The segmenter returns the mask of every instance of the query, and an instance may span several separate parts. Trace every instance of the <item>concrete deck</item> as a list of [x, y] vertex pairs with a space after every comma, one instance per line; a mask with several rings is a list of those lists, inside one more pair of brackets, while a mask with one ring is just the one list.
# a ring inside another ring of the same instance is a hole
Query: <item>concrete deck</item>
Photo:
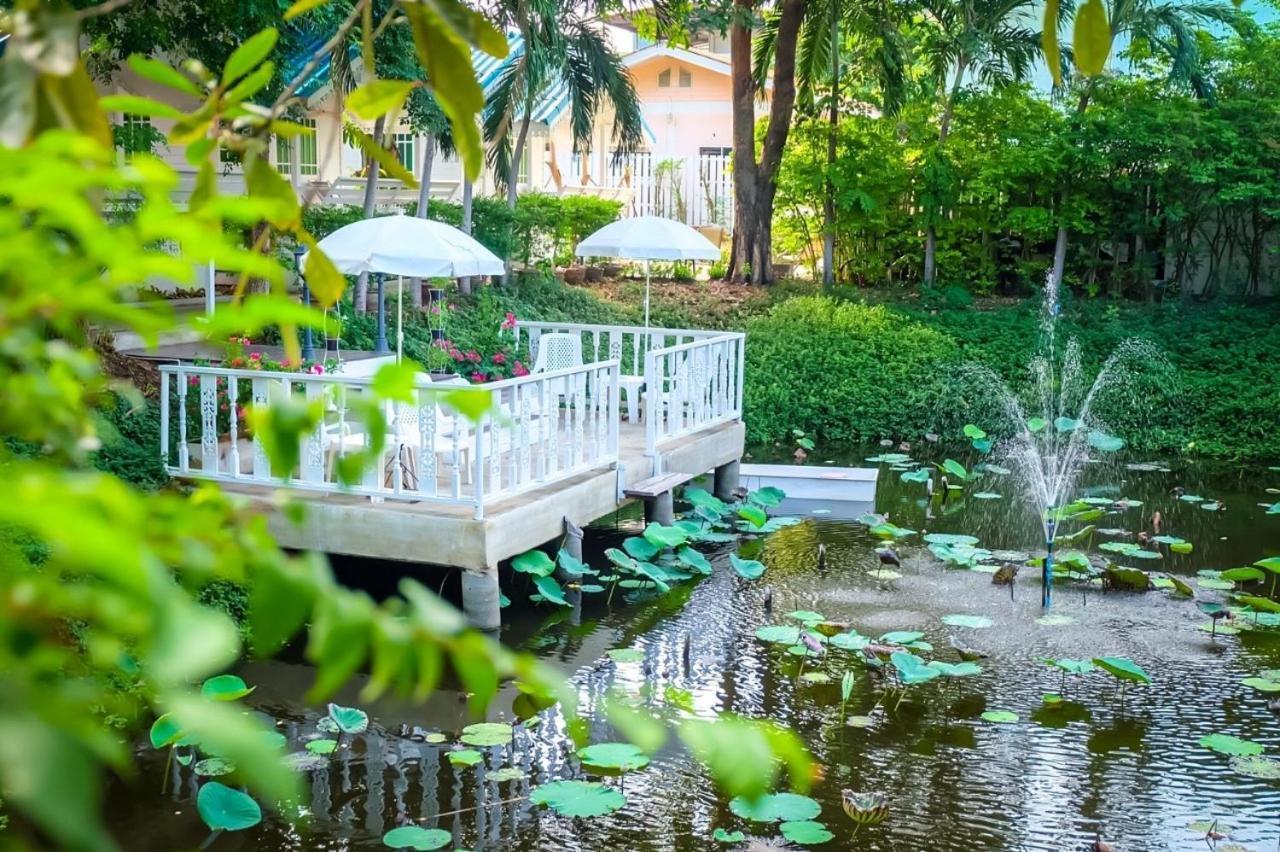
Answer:
[[[483, 519], [474, 519], [472, 506], [388, 500], [377, 504], [359, 496], [297, 491], [292, 495], [308, 507], [302, 524], [293, 523], [282, 515], [274, 487], [222, 483], [225, 490], [249, 498], [253, 506], [267, 516], [271, 531], [282, 546], [356, 556], [465, 568], [464, 596], [497, 598], [497, 566], [500, 561], [562, 537], [566, 520], [580, 527], [611, 513], [627, 500], [619, 498], [620, 491], [654, 475], [653, 460], [644, 454], [644, 425], [622, 422], [618, 433], [621, 471], [603, 467], [486, 506]], [[663, 472], [700, 474], [738, 462], [743, 453], [745, 429], [741, 421], [719, 424], [659, 446]], [[480, 627], [496, 627], [496, 609], [489, 617], [481, 613], [491, 607], [478, 601], [465, 601], [468, 613]]]

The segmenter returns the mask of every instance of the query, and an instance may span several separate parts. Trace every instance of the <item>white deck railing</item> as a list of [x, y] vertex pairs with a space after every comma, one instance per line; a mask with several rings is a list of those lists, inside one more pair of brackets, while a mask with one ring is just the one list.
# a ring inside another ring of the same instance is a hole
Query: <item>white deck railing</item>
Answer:
[[659, 444], [722, 423], [741, 419], [744, 369], [745, 335], [737, 332], [599, 325], [519, 320], [513, 332], [518, 346], [522, 335], [529, 340], [531, 360], [536, 357], [539, 338], [546, 333], [577, 333], [583, 340], [584, 361], [615, 359], [621, 363], [621, 383], [630, 398], [633, 391], [642, 389], [645, 403], [646, 454], [659, 460]]
[[[493, 408], [475, 424], [439, 400], [441, 394], [456, 387], [421, 381], [413, 403], [380, 403], [388, 427], [384, 448], [357, 484], [344, 484], [337, 478], [341, 458], [367, 448], [369, 439], [364, 418], [355, 415], [360, 396], [371, 397], [372, 378], [257, 371], [190, 365], [161, 366], [161, 455], [172, 476], [353, 494], [374, 498], [470, 505], [479, 519], [487, 504], [618, 461], [619, 362], [614, 358], [577, 367], [501, 381], [482, 386], [493, 394]], [[281, 393], [320, 403], [325, 415], [315, 430], [300, 440], [298, 465], [285, 476], [274, 476], [258, 438], [246, 434], [241, 412], [245, 406], [266, 404]]]

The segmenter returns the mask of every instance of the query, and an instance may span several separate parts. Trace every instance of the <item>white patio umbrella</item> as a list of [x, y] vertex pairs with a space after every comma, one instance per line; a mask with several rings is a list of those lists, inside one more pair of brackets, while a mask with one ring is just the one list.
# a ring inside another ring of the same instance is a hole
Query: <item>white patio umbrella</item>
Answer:
[[[340, 228], [318, 242], [319, 247], [344, 274], [355, 275], [366, 273], [398, 276], [398, 295], [402, 296], [403, 277], [430, 278], [503, 274], [505, 270], [502, 260], [470, 236], [442, 222], [399, 214], [365, 219]], [[387, 351], [385, 340], [385, 303], [379, 298], [379, 330], [378, 351]], [[398, 298], [397, 335], [397, 361], [402, 358], [403, 336], [402, 298]], [[301, 258], [301, 267], [305, 274], [307, 256]]]
[[720, 250], [700, 233], [681, 222], [657, 216], [641, 216], [618, 220], [598, 230], [579, 243], [575, 253], [582, 257], [609, 257], [645, 261], [646, 282], [644, 304], [644, 325], [649, 328], [650, 284], [649, 261], [707, 260], [714, 261], [720, 258]]

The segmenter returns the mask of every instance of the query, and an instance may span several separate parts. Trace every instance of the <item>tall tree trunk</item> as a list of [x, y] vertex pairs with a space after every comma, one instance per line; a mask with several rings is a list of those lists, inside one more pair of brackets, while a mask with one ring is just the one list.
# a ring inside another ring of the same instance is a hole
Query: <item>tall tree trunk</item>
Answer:
[[[379, 166], [373, 158], [365, 155], [366, 181], [363, 202], [363, 218], [371, 218], [374, 209], [379, 171]], [[355, 313], [362, 314], [366, 312], [369, 292], [369, 277], [367, 272], [359, 274], [353, 298]], [[373, 143], [381, 146], [384, 133], [385, 117], [380, 115], [375, 121], [373, 131]]]
[[[436, 150], [436, 141], [434, 136], [426, 135], [419, 179], [420, 183], [416, 213], [418, 218], [428, 219], [433, 163]], [[423, 287], [426, 283], [425, 279], [415, 279], [411, 286], [412, 307], [417, 311], [421, 311], [423, 307]]]
[[[521, 122], [520, 129], [513, 147], [506, 177], [507, 201], [509, 209], [514, 213], [517, 205], [519, 168], [527, 138], [533, 103], [531, 96], [525, 104], [524, 116]], [[512, 284], [512, 258], [510, 254], [505, 260], [505, 273], [503, 277], [503, 284]], [[529, 259], [525, 257], [526, 264]]]
[[[473, 186], [471, 180], [464, 177], [462, 188], [462, 217], [461, 230], [468, 235], [472, 235], [472, 206]], [[459, 279], [459, 292], [464, 295], [472, 295], [472, 276], [467, 276]]]
[[839, 8], [833, 6], [831, 29], [832, 81], [831, 102], [829, 108], [829, 120], [827, 154], [827, 172], [825, 181], [823, 251], [823, 282], [825, 287], [832, 287], [835, 282], [835, 192], [832, 176], [836, 161], [838, 129], [840, 51], [839, 46]]
[[[1068, 234], [1065, 222], [1060, 221], [1056, 234], [1053, 265], [1051, 275], [1051, 283], [1054, 290], [1060, 288], [1065, 272], [1065, 261], [1067, 249]], [[1091, 85], [1087, 84], [1081, 93], [1075, 116], [1077, 122], [1083, 117], [1089, 102], [1091, 91]], [[1060, 219], [1065, 208], [1070, 189], [1070, 174], [1064, 179], [1064, 187], [1060, 197]]]
[[795, 99], [795, 62], [797, 41], [807, 4], [805, 0], [783, 0], [779, 9], [778, 32], [776, 37], [772, 95], [769, 117], [758, 163], [754, 157], [754, 98], [756, 91], [751, 72], [751, 16], [754, 8], [751, 0], [735, 0], [736, 15], [730, 29], [735, 207], [735, 229], [729, 274], [730, 279], [765, 285], [773, 280], [771, 254], [771, 221], [776, 188], [774, 180], [788, 136]]
[[[955, 80], [945, 102], [940, 122], [937, 152], [940, 156], [947, 139], [954, 113], [955, 101], [962, 86], [964, 76], [967, 70], [968, 60], [962, 55], [957, 61]], [[936, 252], [937, 240], [936, 227], [933, 220], [938, 211], [928, 211], [929, 220], [926, 226], [924, 268], [923, 277], [925, 286], [932, 286], [936, 277]]]

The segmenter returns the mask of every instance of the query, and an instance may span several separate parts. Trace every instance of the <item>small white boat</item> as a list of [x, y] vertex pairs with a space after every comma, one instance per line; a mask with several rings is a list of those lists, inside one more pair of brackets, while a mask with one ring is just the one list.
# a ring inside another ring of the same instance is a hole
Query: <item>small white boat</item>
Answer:
[[820, 501], [824, 503], [874, 503], [879, 468], [846, 468], [776, 464], [753, 464], [743, 463], [740, 467], [741, 484], [752, 491], [770, 485], [786, 492], [787, 501]]

